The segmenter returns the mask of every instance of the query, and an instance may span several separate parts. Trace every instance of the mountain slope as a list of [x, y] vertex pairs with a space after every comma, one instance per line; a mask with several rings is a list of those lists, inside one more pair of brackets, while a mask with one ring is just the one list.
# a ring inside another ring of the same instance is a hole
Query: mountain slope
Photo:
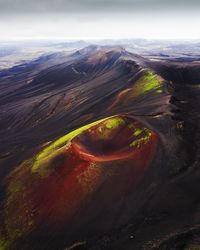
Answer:
[[0, 108], [1, 112], [0, 129], [1, 192], [2, 196], [1, 209], [0, 248], [5, 249], [53, 250], [62, 249], [104, 249], [170, 249], [174, 243], [179, 248], [192, 245], [194, 234], [198, 235], [199, 216], [198, 187], [199, 139], [198, 94], [199, 65], [184, 64], [166, 61], [156, 62], [128, 52], [120, 47], [106, 47], [90, 46], [69, 55], [55, 54], [6, 71], [0, 78]]

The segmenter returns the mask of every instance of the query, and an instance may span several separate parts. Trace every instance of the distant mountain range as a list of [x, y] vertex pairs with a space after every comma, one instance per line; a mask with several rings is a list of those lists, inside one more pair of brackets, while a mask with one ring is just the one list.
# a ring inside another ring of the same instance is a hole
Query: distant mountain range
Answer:
[[93, 40], [85, 41], [81, 40], [73, 41], [68, 42], [63, 40], [61, 41], [10, 41], [4, 41], [0, 42], [0, 69], [12, 67], [19, 64], [33, 60], [40, 56], [57, 52], [71, 52], [75, 50], [83, 48], [90, 45], [94, 44], [102, 46], [121, 46], [125, 48], [129, 51], [135, 53], [145, 56], [153, 58], [156, 60], [162, 60], [163, 57], [168, 57], [176, 61], [180, 60], [191, 61], [199, 60], [200, 54], [200, 41], [195, 40], [193, 41], [174, 41], [156, 40], [134, 39], [128, 39], [114, 40], [109, 39], [105, 40]]

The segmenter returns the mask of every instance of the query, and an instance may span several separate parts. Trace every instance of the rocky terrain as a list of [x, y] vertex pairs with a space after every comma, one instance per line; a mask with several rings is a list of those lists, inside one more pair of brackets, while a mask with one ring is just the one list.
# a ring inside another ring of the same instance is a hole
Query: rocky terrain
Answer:
[[147, 249], [200, 249], [199, 177], [199, 143], [199, 102], [200, 64], [198, 58], [192, 60], [178, 59], [162, 56], [141, 56], [130, 52], [119, 46], [92, 46], [69, 53], [55, 52], [9, 68], [3, 68], [0, 72], [0, 176], [1, 180], [0, 221], [0, 250], [48, 250], [87, 249], [93, 250], [108, 249], [118, 250]]

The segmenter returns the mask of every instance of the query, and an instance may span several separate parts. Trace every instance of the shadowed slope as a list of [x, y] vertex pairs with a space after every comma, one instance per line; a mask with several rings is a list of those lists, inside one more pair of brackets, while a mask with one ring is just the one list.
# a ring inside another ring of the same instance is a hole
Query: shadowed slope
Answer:
[[192, 233], [198, 231], [199, 216], [198, 185], [199, 181], [198, 160], [198, 110], [199, 105], [198, 72], [199, 67], [197, 64], [192, 72], [186, 63], [183, 68], [178, 64], [167, 62], [157, 63], [127, 52], [121, 48], [91, 46], [70, 55], [56, 55], [57, 64], [50, 59], [20, 68], [20, 71], [10, 70], [5, 76], [0, 78], [0, 107], [1, 111], [0, 128], [0, 151], [2, 190], [1, 208], [0, 245], [5, 250], [55, 250], [68, 248], [105, 249], [152, 249], [156, 246], [170, 248], [174, 242], [178, 245], [182, 235], [190, 235], [188, 246], [192, 245]]

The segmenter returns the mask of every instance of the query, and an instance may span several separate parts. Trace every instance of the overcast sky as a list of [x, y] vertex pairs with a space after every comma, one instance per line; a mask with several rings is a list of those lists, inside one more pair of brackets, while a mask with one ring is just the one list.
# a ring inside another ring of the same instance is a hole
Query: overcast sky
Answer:
[[199, 30], [200, 24], [200, 0], [31, 0], [0, 0], [0, 39], [24, 39], [51, 38], [55, 39], [66, 38], [70, 39], [99, 38], [133, 38], [137, 37], [144, 38], [154, 38], [163, 39], [167, 38], [177, 39], [182, 38], [189, 39], [200, 38], [200, 34]]

